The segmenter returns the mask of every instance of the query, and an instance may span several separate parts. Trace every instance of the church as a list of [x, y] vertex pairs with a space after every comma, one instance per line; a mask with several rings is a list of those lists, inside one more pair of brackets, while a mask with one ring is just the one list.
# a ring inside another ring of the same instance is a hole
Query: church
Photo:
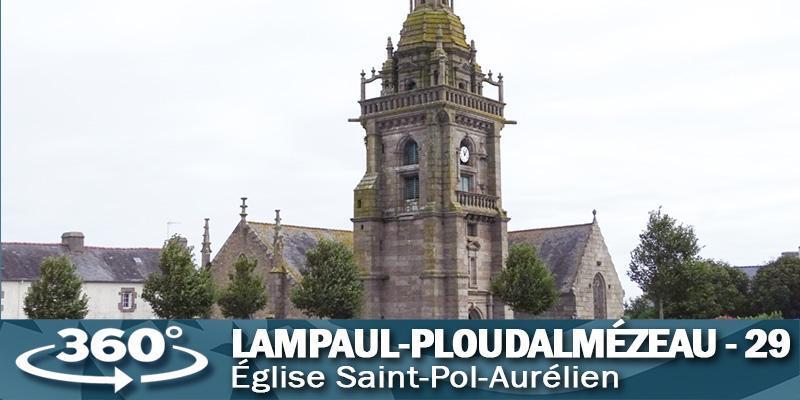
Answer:
[[[510, 243], [532, 243], [556, 279], [560, 297], [552, 309], [536, 318], [567, 319], [615, 319], [623, 316], [623, 290], [596, 218], [586, 224], [512, 232], [508, 232], [509, 213], [503, 208], [501, 177], [501, 137], [505, 127], [516, 123], [505, 118], [503, 75], [482, 72], [474, 41], [468, 41], [460, 18], [453, 12], [453, 0], [413, 0], [396, 46], [389, 38], [382, 70], [361, 75], [360, 116], [349, 121], [360, 125], [365, 133], [366, 171], [354, 190], [353, 231], [342, 231], [294, 226], [282, 223], [280, 211], [272, 224], [248, 221], [246, 198], [241, 205], [240, 222], [218, 252], [211, 265], [217, 285], [225, 285], [236, 258], [242, 254], [255, 259], [268, 284], [270, 301], [261, 318], [304, 318], [289, 300], [288, 292], [303, 276], [306, 252], [321, 238], [334, 239], [351, 245], [364, 282], [365, 296], [361, 317], [365, 319], [496, 319], [535, 318], [514, 312], [490, 293], [490, 280], [503, 269]], [[380, 97], [367, 98], [367, 85], [380, 83]], [[496, 87], [496, 99], [483, 95], [487, 84]], [[211, 252], [207, 240], [203, 247], [205, 258]]]

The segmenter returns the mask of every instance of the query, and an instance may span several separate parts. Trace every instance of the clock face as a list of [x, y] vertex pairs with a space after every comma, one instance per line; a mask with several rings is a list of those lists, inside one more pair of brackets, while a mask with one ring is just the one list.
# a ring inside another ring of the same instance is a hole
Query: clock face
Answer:
[[463, 163], [468, 163], [470, 159], [470, 152], [468, 147], [464, 146], [465, 147], [461, 147], [459, 154], [460, 161]]

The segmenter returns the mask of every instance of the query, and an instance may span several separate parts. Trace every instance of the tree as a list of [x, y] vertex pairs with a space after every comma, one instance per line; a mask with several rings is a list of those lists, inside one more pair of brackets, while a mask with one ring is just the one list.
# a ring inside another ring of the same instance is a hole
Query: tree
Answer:
[[268, 298], [263, 278], [256, 275], [255, 270], [257, 264], [257, 260], [249, 260], [246, 256], [241, 255], [234, 265], [234, 272], [229, 275], [230, 283], [221, 294], [218, 303], [225, 318], [244, 319], [250, 319], [258, 311], [263, 309], [267, 304]]
[[24, 300], [24, 311], [27, 316], [32, 319], [84, 319], [88, 312], [88, 297], [82, 293], [83, 280], [76, 272], [75, 267], [67, 256], [49, 257], [43, 260], [40, 267], [40, 279], [32, 284]]
[[755, 312], [766, 313], [780, 311], [785, 319], [795, 319], [800, 318], [800, 258], [785, 256], [770, 263], [759, 270], [753, 282], [752, 296]]
[[491, 282], [492, 293], [515, 311], [523, 312], [533, 315], [538, 315], [549, 309], [555, 302], [557, 295], [555, 280], [550, 272], [538, 256], [534, 246], [527, 244], [518, 244], [510, 247], [506, 267]]
[[161, 253], [159, 263], [160, 272], [151, 274], [145, 283], [142, 298], [150, 304], [155, 314], [164, 319], [191, 319], [209, 317], [214, 301], [214, 288], [210, 271], [204, 268], [198, 270], [193, 261], [192, 247], [187, 247], [184, 240], [176, 235], [169, 239], [164, 246]]
[[657, 311], [652, 301], [648, 297], [648, 296], [644, 294], [628, 302], [625, 302], [624, 318], [627, 320], [635, 320], [656, 319], [658, 315]]
[[748, 302], [749, 280], [746, 274], [723, 262], [708, 260], [703, 260], [691, 264], [686, 270], [687, 282], [686, 290], [671, 294], [669, 301], [665, 307], [665, 314], [671, 318], [688, 319], [712, 319], [722, 316], [739, 317], [749, 315], [750, 309]]
[[680, 224], [660, 209], [650, 212], [649, 222], [644, 232], [640, 233], [640, 243], [631, 255], [630, 269], [628, 275], [635, 282], [654, 300], [659, 311], [659, 318], [664, 319], [664, 302], [676, 293], [684, 293], [691, 282], [688, 276], [690, 267], [697, 261], [700, 248], [693, 227]]
[[306, 271], [302, 279], [291, 292], [291, 300], [296, 307], [304, 311], [307, 315], [321, 318], [342, 319], [350, 319], [355, 317], [361, 309], [364, 287], [351, 249], [339, 242], [323, 239], [307, 253]]

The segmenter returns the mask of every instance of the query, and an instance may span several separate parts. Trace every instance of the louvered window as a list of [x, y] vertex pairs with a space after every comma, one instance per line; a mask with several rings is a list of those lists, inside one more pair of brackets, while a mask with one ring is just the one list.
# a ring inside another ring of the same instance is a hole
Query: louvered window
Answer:
[[417, 144], [414, 140], [409, 140], [406, 144], [404, 150], [404, 165], [408, 166], [409, 165], [419, 165], [419, 149]]
[[410, 200], [419, 200], [420, 195], [419, 190], [419, 177], [416, 175], [405, 178], [405, 200], [409, 201]]

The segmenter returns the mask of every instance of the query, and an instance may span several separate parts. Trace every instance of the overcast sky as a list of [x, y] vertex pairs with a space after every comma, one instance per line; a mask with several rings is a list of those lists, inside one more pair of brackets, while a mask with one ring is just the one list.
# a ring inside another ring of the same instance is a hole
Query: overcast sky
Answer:
[[[287, 224], [351, 229], [352, 191], [364, 173], [363, 130], [346, 119], [358, 116], [359, 72], [383, 63], [387, 35], [396, 41], [409, 7], [406, 0], [285, 1], [271, 0], [4, 0], [2, 4], [2, 241], [58, 242], [62, 232], [76, 230], [86, 233], [87, 246], [160, 247], [167, 234], [167, 221], [181, 222], [171, 228], [199, 245], [204, 217], [211, 217], [213, 247], [216, 251], [238, 221], [239, 197], [250, 197], [250, 220], [269, 222], [279, 207]], [[610, 1], [456, 0], [456, 9], [478, 47], [480, 64], [506, 76], [507, 117], [521, 122], [503, 131], [503, 192], [512, 230], [590, 222], [592, 209], [597, 209], [603, 232], [629, 297], [640, 292], [626, 277], [629, 258], [650, 211], [660, 206], [681, 221], [694, 226], [704, 247], [702, 255], [740, 265], [759, 264], [800, 245], [800, 2], [792, 0], [716, 0]]]

